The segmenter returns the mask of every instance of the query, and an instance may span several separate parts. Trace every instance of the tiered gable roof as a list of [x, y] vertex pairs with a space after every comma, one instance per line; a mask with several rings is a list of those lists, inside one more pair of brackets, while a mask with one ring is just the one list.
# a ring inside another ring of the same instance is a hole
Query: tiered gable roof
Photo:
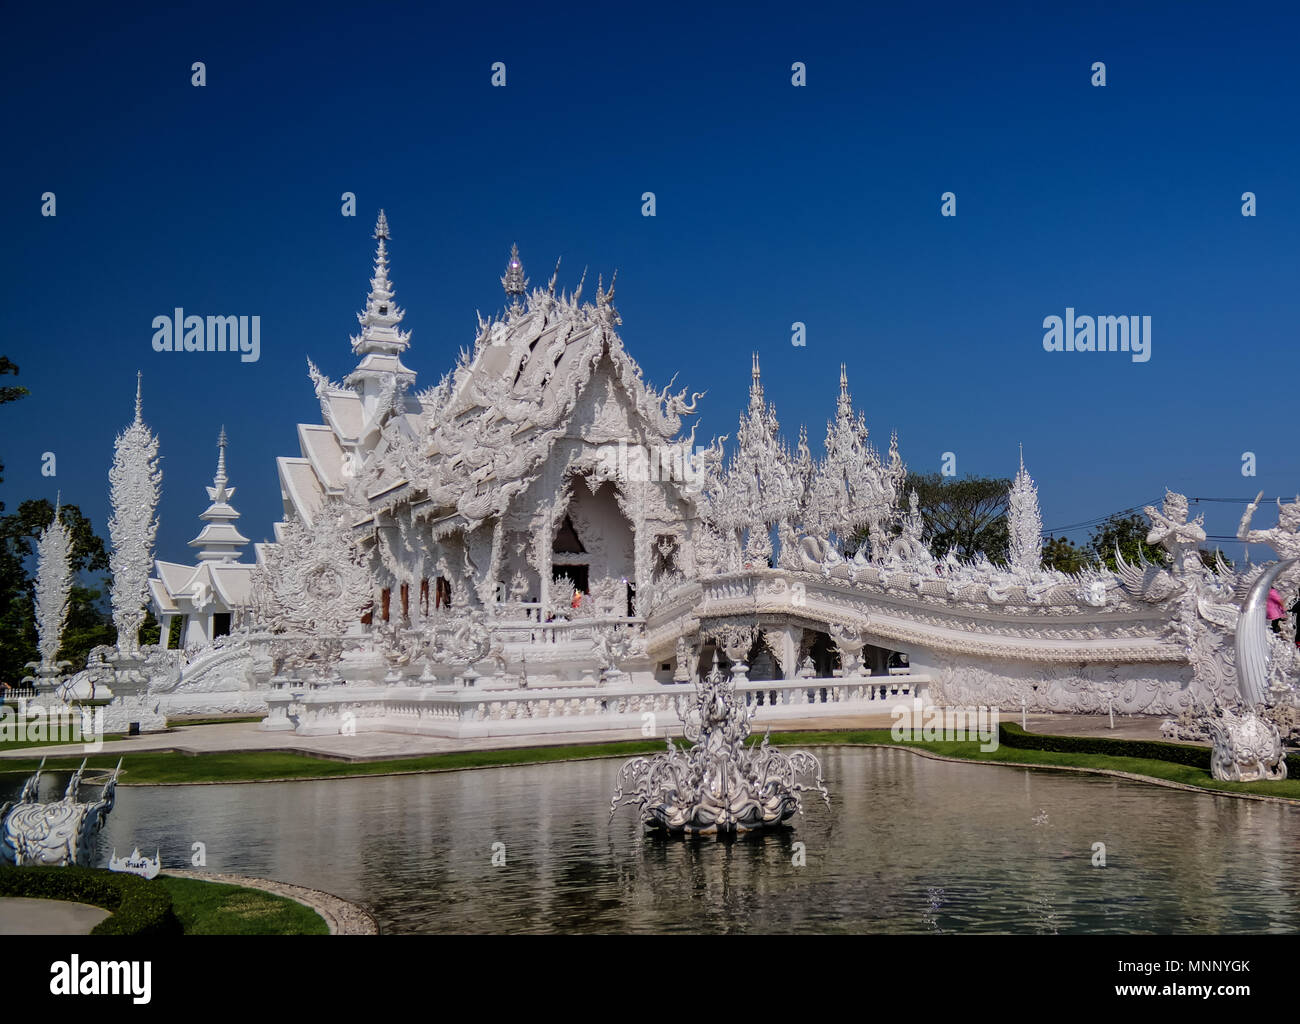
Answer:
[[571, 418], [598, 368], [604, 363], [631, 410], [632, 429], [649, 445], [677, 441], [684, 415], [693, 414], [698, 396], [650, 390], [615, 329], [621, 322], [613, 303], [614, 287], [599, 282], [594, 302], [582, 302], [582, 284], [570, 295], [556, 291], [557, 270], [546, 287], [529, 291], [517, 247], [513, 247], [502, 282], [510, 305], [499, 315], [480, 320], [472, 351], [462, 351], [459, 362], [438, 386], [413, 393], [414, 374], [399, 362], [411, 336], [397, 327], [405, 313], [394, 304], [387, 257], [388, 224], [382, 212], [376, 230], [379, 245], [361, 334], [352, 341], [363, 362], [339, 385], [308, 364], [321, 407], [323, 424], [299, 426], [300, 458], [278, 459], [285, 508], [309, 521], [328, 495], [345, 495], [377, 514], [407, 500], [418, 504], [421, 516], [468, 527], [506, 511], [513, 496], [527, 488], [541, 470], [557, 440], [571, 432]]

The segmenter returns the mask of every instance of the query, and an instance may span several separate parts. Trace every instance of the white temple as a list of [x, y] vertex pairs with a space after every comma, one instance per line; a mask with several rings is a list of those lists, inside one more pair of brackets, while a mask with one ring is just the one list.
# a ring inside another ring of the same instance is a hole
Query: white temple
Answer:
[[197, 564], [192, 566], [158, 560], [154, 564], [156, 576], [149, 581], [151, 605], [161, 624], [162, 645], [166, 647], [172, 619], [183, 618], [181, 646], [190, 649], [204, 647], [242, 623], [242, 617], [249, 604], [251, 577], [255, 564], [240, 562], [241, 554], [249, 542], [234, 525], [240, 514], [229, 503], [236, 489], [228, 484], [225, 464], [227, 440], [223, 427], [218, 440], [218, 463], [212, 487], [206, 488], [211, 504], [199, 517], [206, 525], [188, 545], [197, 549]]
[[[728, 456], [724, 437], [702, 446], [684, 426], [702, 395], [650, 387], [621, 339], [613, 288], [598, 282], [593, 303], [557, 290], [558, 264], [546, 287], [529, 289], [517, 248], [506, 263], [504, 311], [479, 323], [473, 345], [435, 385], [420, 390], [389, 271], [390, 226], [381, 211], [371, 286], [351, 348], [359, 363], [340, 383], [308, 364], [322, 422], [297, 426], [298, 455], [277, 462], [284, 513], [272, 544], [256, 546], [256, 566], [245, 561], [225, 470], [224, 434], [194, 566], [157, 561], [149, 595], [161, 619], [186, 616], [184, 651], [148, 650], [130, 712], [156, 725], [167, 713], [265, 710], [265, 728], [324, 733], [363, 729], [459, 736], [633, 728], [651, 711], [665, 729], [676, 723], [682, 689], [719, 659], [758, 720], [859, 714], [921, 699], [951, 705], [1168, 714], [1235, 696], [1234, 635], [1244, 596], [1260, 573], [1203, 565], [1185, 499], [1171, 492], [1152, 518], [1151, 542], [1167, 549], [1166, 564], [1090, 568], [1073, 576], [1044, 568], [1037, 490], [1022, 461], [1009, 494], [1009, 564], [932, 556], [894, 433], [882, 458], [853, 404], [844, 365], [820, 458], [801, 429], [794, 449], [783, 439], [754, 355], [749, 399]], [[115, 614], [128, 615], [152, 545], [151, 509], [115, 531]], [[138, 397], [136, 424], [120, 437], [115, 494], [148, 493], [157, 443], [142, 425]], [[1281, 551], [1299, 550], [1300, 518], [1285, 507], [1276, 530], [1257, 532]], [[120, 683], [102, 658], [80, 676]]]

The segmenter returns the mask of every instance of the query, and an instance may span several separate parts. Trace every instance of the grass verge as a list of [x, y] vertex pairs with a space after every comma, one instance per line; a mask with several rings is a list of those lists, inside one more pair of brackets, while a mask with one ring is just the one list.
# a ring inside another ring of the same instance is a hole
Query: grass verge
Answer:
[[[572, 746], [556, 746], [459, 752], [390, 760], [343, 762], [290, 752], [249, 752], [190, 755], [171, 752], [145, 752], [131, 754], [123, 766], [123, 785], [250, 782], [254, 781], [323, 779], [414, 772], [430, 772], [541, 763], [590, 758], [634, 756], [663, 750], [662, 739]], [[1190, 786], [1210, 792], [1241, 793], [1300, 800], [1300, 779], [1291, 778], [1276, 782], [1233, 783], [1216, 781], [1206, 769], [1151, 758], [1017, 748], [1001, 745], [994, 751], [981, 751], [978, 741], [896, 741], [887, 729], [847, 731], [808, 731], [773, 733], [773, 743], [783, 746], [880, 745], [914, 749], [957, 759], [1040, 767], [1114, 771]], [[36, 769], [37, 759], [3, 761], [3, 773], [29, 773]], [[46, 770], [74, 769], [79, 759], [48, 759]]]
[[314, 910], [288, 898], [257, 890], [229, 884], [209, 882], [163, 874], [153, 882], [165, 888], [171, 897], [173, 911], [187, 935], [328, 935], [327, 923]]

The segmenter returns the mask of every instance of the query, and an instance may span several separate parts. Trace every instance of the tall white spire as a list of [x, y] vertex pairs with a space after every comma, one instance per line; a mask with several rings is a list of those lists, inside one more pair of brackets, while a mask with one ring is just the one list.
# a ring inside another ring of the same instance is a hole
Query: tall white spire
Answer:
[[1013, 568], [1029, 572], [1040, 571], [1042, 563], [1042, 524], [1036, 485], [1025, 469], [1023, 457], [1023, 445], [1021, 445], [1019, 471], [1014, 479], [1008, 495], [1009, 562]]
[[365, 428], [363, 432], [372, 437], [393, 411], [401, 406], [404, 392], [415, 382], [416, 374], [401, 363], [401, 355], [409, 346], [410, 332], [401, 330], [398, 326], [406, 314], [394, 301], [395, 291], [388, 277], [387, 243], [391, 237], [386, 214], [380, 210], [374, 233], [377, 243], [373, 274], [365, 310], [357, 316], [362, 328], [361, 334], [351, 339], [353, 352], [362, 357], [356, 368], [345, 379], [345, 383], [356, 390], [363, 402]]
[[410, 331], [401, 331], [398, 326], [406, 313], [394, 303], [395, 291], [388, 277], [388, 259], [386, 243], [391, 238], [385, 212], [380, 210], [373, 237], [377, 238], [377, 249], [365, 312], [357, 314], [363, 333], [351, 339], [354, 353], [360, 355], [375, 353], [398, 355], [409, 346]]
[[237, 562], [244, 547], [250, 542], [240, 534], [234, 524], [240, 515], [229, 503], [236, 489], [228, 486], [225, 461], [227, 437], [223, 426], [218, 441], [219, 454], [213, 486], [206, 488], [211, 504], [199, 518], [206, 523], [199, 535], [189, 542], [189, 546], [198, 548], [197, 559], [201, 562]]
[[152, 552], [158, 526], [156, 515], [162, 474], [158, 467], [159, 441], [142, 420], [141, 377], [138, 373], [135, 419], [116, 439], [113, 465], [110, 470], [110, 500], [112, 511], [108, 524], [111, 542], [110, 567], [112, 574], [111, 604], [119, 652], [135, 655], [139, 650], [138, 632], [145, 617], [144, 606], [148, 596], [148, 579], [153, 560]]
[[56, 674], [56, 660], [66, 619], [73, 575], [71, 558], [72, 542], [70, 533], [60, 518], [61, 495], [56, 501], [53, 520], [43, 532], [37, 544], [37, 579], [35, 591], [36, 621], [38, 636], [39, 668], [45, 676]]

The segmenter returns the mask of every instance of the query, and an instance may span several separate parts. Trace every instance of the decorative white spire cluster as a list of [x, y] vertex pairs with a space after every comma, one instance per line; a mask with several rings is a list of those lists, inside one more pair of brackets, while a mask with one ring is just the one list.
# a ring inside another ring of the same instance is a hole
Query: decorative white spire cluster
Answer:
[[887, 461], [883, 461], [870, 441], [864, 416], [854, 414], [845, 365], [842, 363], [835, 421], [827, 424], [824, 457], [818, 465], [809, 497], [805, 523], [807, 531], [826, 540], [834, 532], [842, 542], [864, 526], [868, 529], [873, 558], [880, 558], [888, 532], [896, 515], [906, 471], [898, 451], [896, 434], [892, 435]]
[[158, 467], [158, 439], [142, 421], [141, 376], [138, 372], [134, 422], [116, 438], [113, 466], [110, 471], [110, 498], [112, 511], [109, 522], [111, 545], [110, 565], [113, 580], [111, 600], [118, 650], [126, 654], [138, 653], [138, 633], [145, 616], [144, 606], [148, 596], [148, 580], [153, 560], [152, 552], [158, 526], [156, 515], [162, 474]]
[[388, 259], [386, 243], [391, 238], [385, 212], [380, 210], [373, 237], [378, 240], [373, 274], [365, 311], [357, 315], [363, 333], [351, 339], [354, 354], [363, 355], [373, 354], [400, 355], [409, 346], [410, 332], [397, 328], [406, 313], [394, 303], [395, 291], [388, 278]]
[[1042, 565], [1042, 524], [1036, 485], [1025, 469], [1023, 458], [1023, 446], [1021, 446], [1019, 471], [1013, 481], [1008, 497], [1009, 559], [1012, 568], [1032, 573], [1038, 572]]
[[749, 531], [744, 553], [747, 561], [760, 562], [772, 553], [769, 531], [772, 526], [789, 521], [796, 514], [798, 502], [791, 455], [779, 436], [779, 426], [774, 407], [765, 401], [758, 356], [756, 352], [753, 357], [749, 407], [740, 419], [737, 432], [737, 447], [727, 467], [725, 495], [713, 514], [715, 522], [726, 530], [735, 532], [737, 542], [743, 532]]
[[60, 518], [61, 499], [56, 499], [54, 519], [42, 534], [37, 545], [37, 577], [35, 593], [36, 621], [40, 658], [39, 669], [43, 675], [53, 674], [67, 612], [72, 580], [71, 537], [67, 528]]
[[225, 460], [227, 437], [223, 426], [218, 439], [219, 456], [213, 486], [205, 488], [212, 503], [200, 517], [206, 524], [198, 536], [189, 542], [189, 546], [198, 548], [197, 559], [201, 562], [205, 561], [226, 563], [237, 562], [244, 547], [249, 543], [248, 538], [242, 536], [234, 525], [240, 514], [228, 503], [235, 493], [235, 487], [228, 487]]

